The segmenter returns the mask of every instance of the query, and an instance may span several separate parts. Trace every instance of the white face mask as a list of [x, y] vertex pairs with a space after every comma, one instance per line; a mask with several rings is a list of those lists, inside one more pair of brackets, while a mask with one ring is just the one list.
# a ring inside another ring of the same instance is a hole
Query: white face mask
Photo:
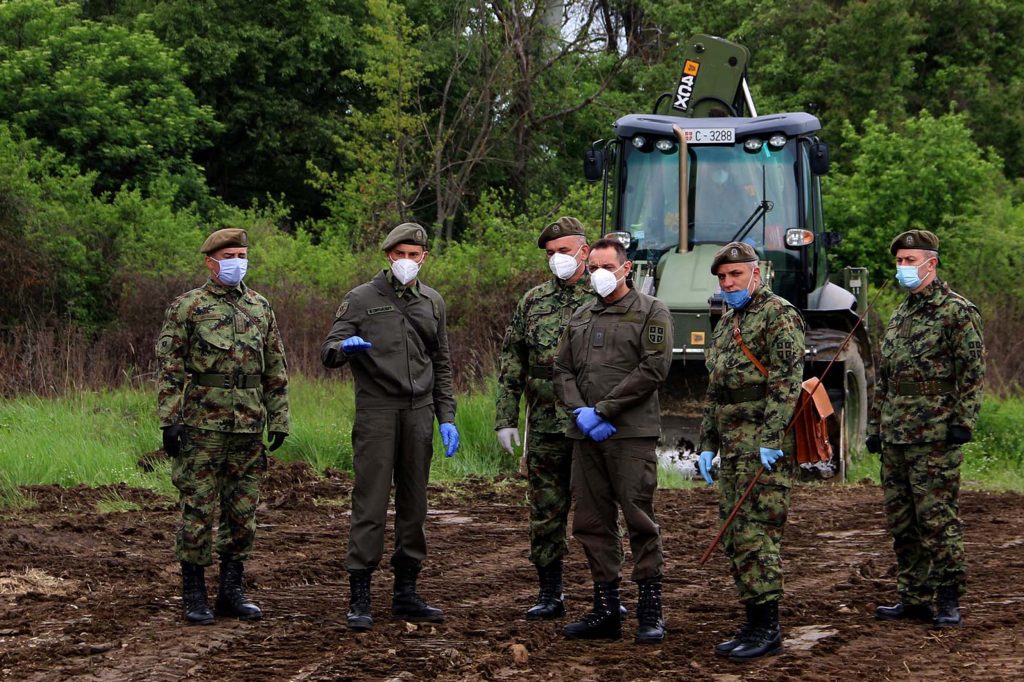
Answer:
[[232, 287], [237, 286], [242, 280], [247, 272], [248, 259], [244, 258], [230, 258], [218, 261], [219, 270], [217, 278], [222, 284]]
[[420, 268], [420, 264], [410, 259], [400, 259], [391, 263], [391, 270], [393, 274], [403, 286], [414, 280], [416, 277]]
[[600, 297], [604, 298], [611, 294], [617, 287], [620, 281], [614, 273], [619, 271], [623, 267], [621, 266], [614, 271], [609, 271], [603, 268], [595, 271], [590, 274], [590, 282], [593, 289]]
[[572, 256], [562, 253], [554, 253], [549, 259], [549, 267], [552, 273], [560, 279], [565, 280], [569, 279], [578, 271], [579, 264], [575, 257], [580, 253], [582, 246]]

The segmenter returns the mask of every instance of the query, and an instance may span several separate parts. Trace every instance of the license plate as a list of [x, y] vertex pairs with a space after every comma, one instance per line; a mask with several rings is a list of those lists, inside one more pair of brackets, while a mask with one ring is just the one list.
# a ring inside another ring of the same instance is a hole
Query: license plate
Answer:
[[685, 141], [689, 144], [735, 144], [735, 129], [731, 128], [703, 128], [701, 129], [683, 129]]

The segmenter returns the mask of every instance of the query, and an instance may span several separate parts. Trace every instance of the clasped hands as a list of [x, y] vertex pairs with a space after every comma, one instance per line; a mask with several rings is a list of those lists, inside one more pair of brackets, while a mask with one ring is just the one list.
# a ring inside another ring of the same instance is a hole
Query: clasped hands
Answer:
[[581, 432], [595, 442], [601, 442], [607, 439], [616, 433], [617, 429], [609, 422], [598, 415], [594, 407], [582, 407], [572, 410], [575, 417], [576, 424]]

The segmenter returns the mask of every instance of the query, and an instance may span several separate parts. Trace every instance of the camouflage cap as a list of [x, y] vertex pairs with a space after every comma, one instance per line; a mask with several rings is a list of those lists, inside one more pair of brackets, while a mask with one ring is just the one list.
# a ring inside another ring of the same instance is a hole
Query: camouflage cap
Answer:
[[537, 242], [539, 248], [544, 248], [547, 242], [551, 240], [573, 235], [586, 236], [585, 229], [581, 222], [576, 217], [564, 216], [553, 222], [547, 225], [540, 234]]
[[743, 242], [732, 242], [727, 244], [717, 251], [711, 265], [711, 273], [716, 276], [719, 265], [729, 263], [745, 263], [756, 262], [760, 259], [752, 246]]
[[398, 225], [390, 231], [381, 244], [381, 249], [386, 252], [400, 244], [409, 244], [427, 247], [427, 234], [425, 229], [417, 223], [406, 222]]
[[246, 230], [239, 228], [224, 228], [216, 231], [209, 235], [201, 247], [200, 252], [207, 255], [211, 254], [221, 249], [232, 247], [249, 247], [248, 239]]
[[891, 254], [895, 256], [899, 249], [918, 249], [938, 252], [939, 248], [939, 239], [933, 232], [925, 230], [910, 230], [902, 233], [893, 240], [890, 247]]

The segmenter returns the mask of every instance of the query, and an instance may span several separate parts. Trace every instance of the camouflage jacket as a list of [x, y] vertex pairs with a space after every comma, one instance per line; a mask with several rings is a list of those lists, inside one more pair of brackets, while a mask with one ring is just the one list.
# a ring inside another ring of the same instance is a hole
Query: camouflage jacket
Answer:
[[[714, 328], [706, 357], [709, 381], [701, 431], [700, 450], [721, 451], [724, 456], [757, 451], [760, 446], [785, 450], [783, 434], [793, 416], [799, 395], [804, 365], [804, 320], [795, 307], [763, 286], [756, 290], [747, 306], [740, 310], [728, 309]], [[769, 371], [766, 378], [743, 352], [734, 337], [733, 330], [737, 323], [743, 340], [753, 355]]]
[[947, 426], [958, 425], [974, 430], [981, 403], [985, 367], [981, 317], [978, 309], [969, 301], [951, 290], [946, 283], [936, 280], [921, 292], [910, 295], [897, 307], [884, 333], [868, 433], [880, 435], [882, 442], [906, 444], [945, 441]]
[[[177, 297], [167, 310], [156, 348], [160, 368], [158, 384], [158, 415], [162, 427], [179, 423], [206, 430], [235, 433], [259, 433], [263, 430], [289, 432], [288, 381], [283, 343], [270, 303], [261, 295], [242, 284], [229, 289], [211, 280], [201, 287]], [[212, 387], [199, 385], [199, 375], [251, 377], [258, 385], [251, 387]]]
[[525, 390], [530, 432], [537, 433], [564, 433], [570, 422], [568, 415], [556, 402], [552, 380], [555, 353], [559, 339], [574, 310], [584, 304], [596, 299], [589, 287], [589, 278], [585, 275], [572, 285], [554, 278], [527, 291], [518, 304], [504, 338], [499, 359], [499, 372], [496, 400], [495, 429], [518, 426], [519, 401]]

